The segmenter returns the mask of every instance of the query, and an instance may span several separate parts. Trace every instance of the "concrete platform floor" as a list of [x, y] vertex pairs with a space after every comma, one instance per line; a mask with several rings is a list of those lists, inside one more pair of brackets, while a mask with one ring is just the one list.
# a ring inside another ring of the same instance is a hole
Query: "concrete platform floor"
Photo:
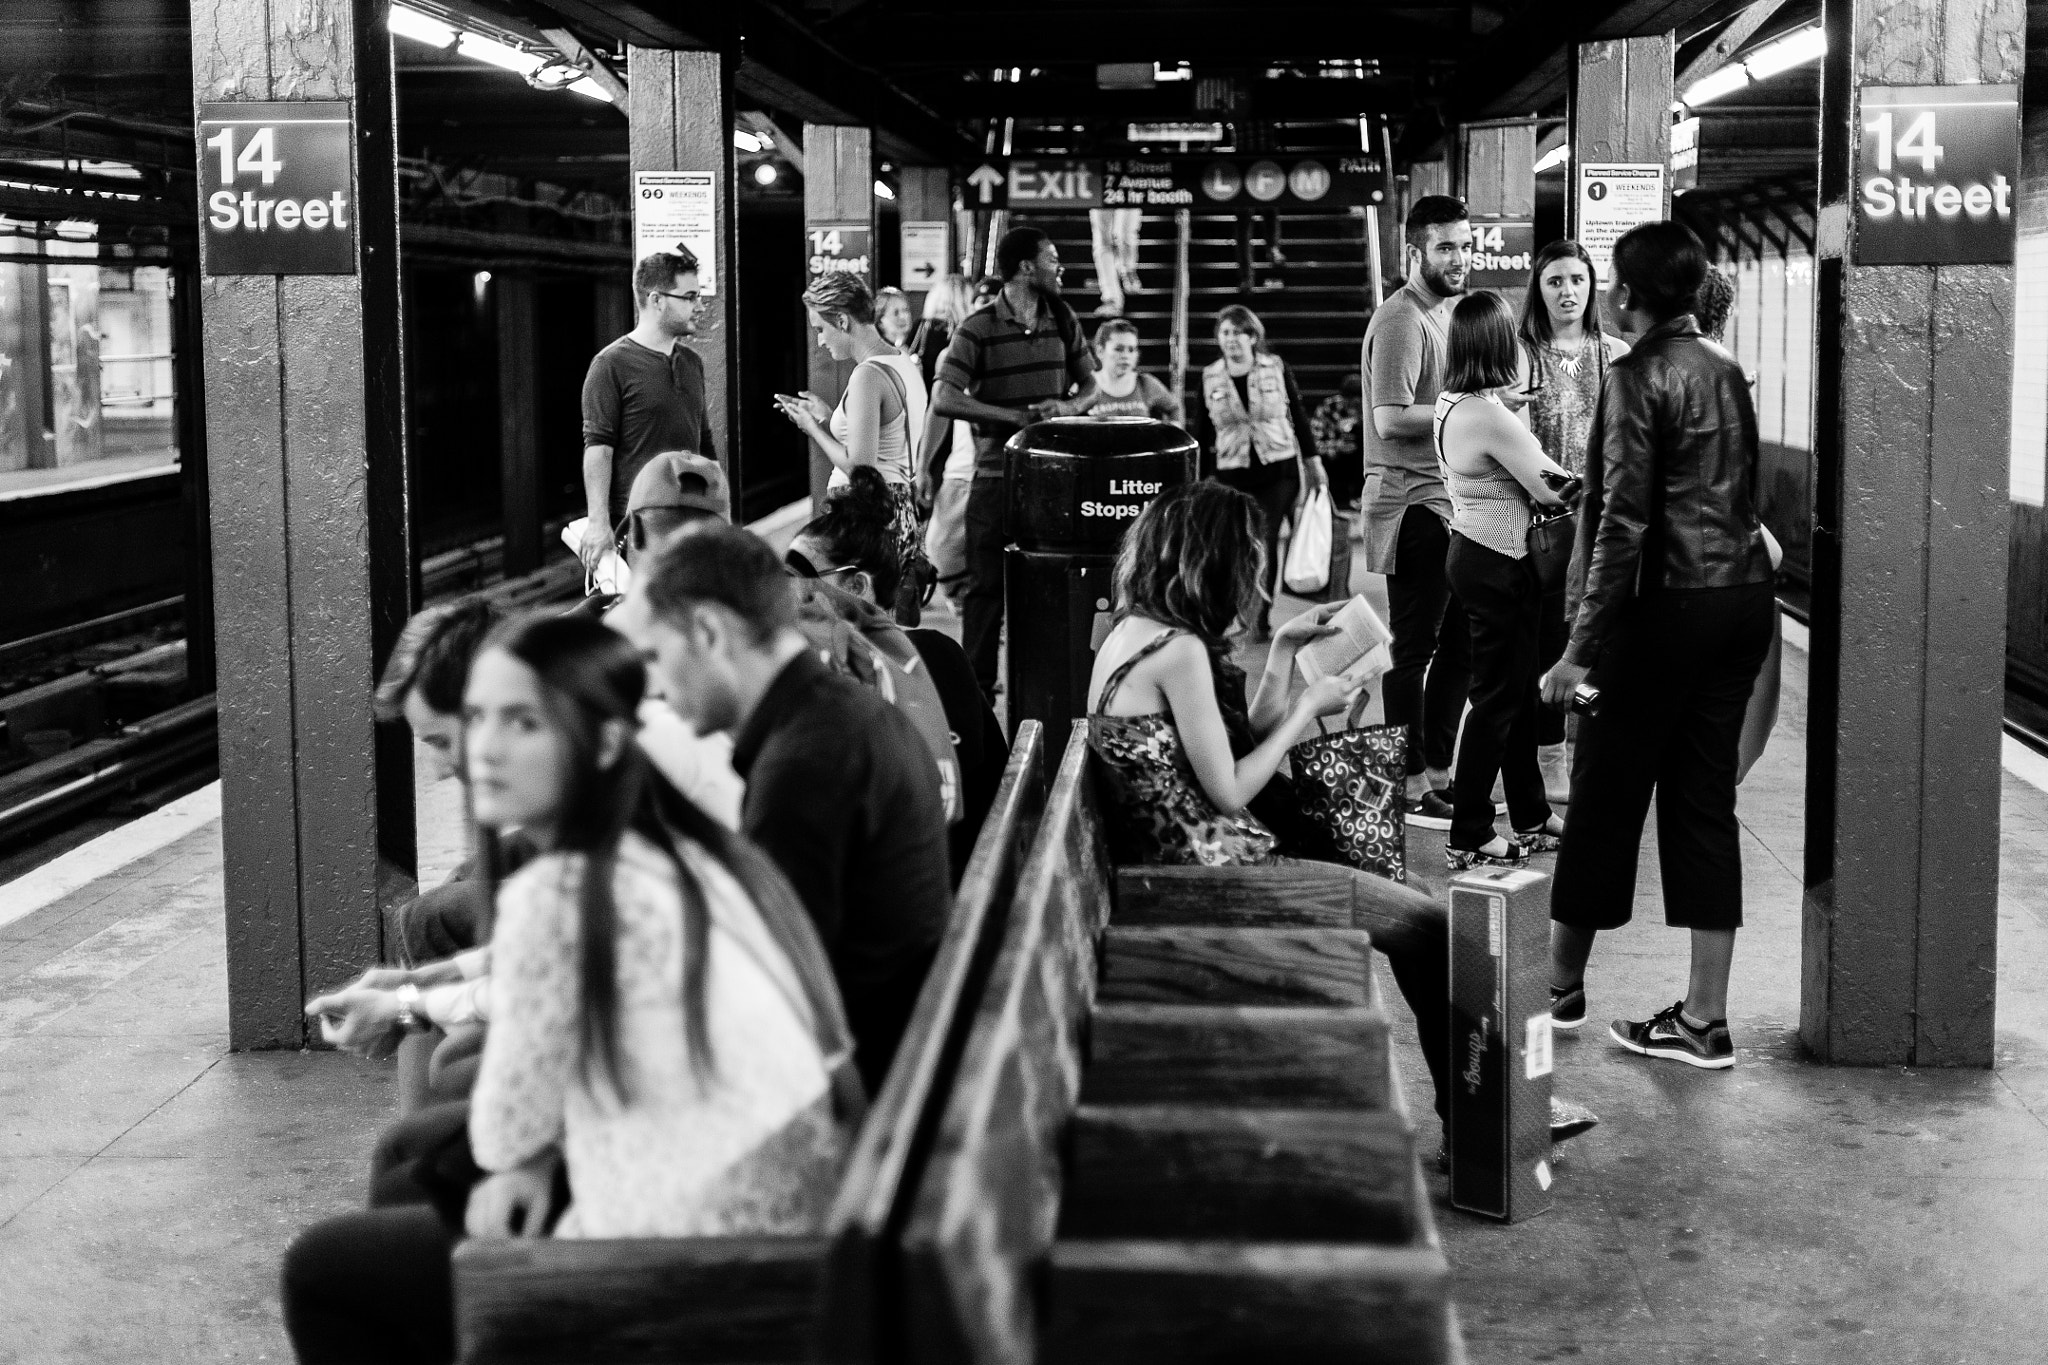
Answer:
[[[1682, 991], [1684, 940], [1658, 923], [1654, 851], [1646, 848], [1639, 924], [1602, 941], [1589, 977], [1594, 1023], [1558, 1048], [1559, 1090], [1598, 1110], [1604, 1125], [1568, 1147], [1549, 1214], [1509, 1227], [1438, 1208], [1474, 1364], [1569, 1361], [1577, 1365], [2034, 1365], [2048, 1353], [2048, 925], [2048, 793], [2006, 776], [1998, 1068], [1987, 1073], [1828, 1069], [1801, 1060], [1796, 1043], [1804, 656], [1788, 650], [1786, 701], [1772, 748], [1742, 793], [1750, 925], [1740, 943], [1733, 1004], [1739, 1066], [1718, 1075], [1631, 1057], [1602, 1037], [1604, 1019], [1659, 1009]], [[227, 1054], [218, 829], [210, 824], [0, 927], [0, 1365], [288, 1360], [274, 1288], [278, 1254], [298, 1227], [360, 1201], [370, 1140], [391, 1112], [391, 1070], [333, 1054]], [[451, 858], [449, 789], [424, 792], [423, 842], [435, 862]], [[1441, 835], [1415, 832], [1410, 857], [1418, 871], [1439, 876]], [[1413, 1095], [1424, 1072], [1406, 1025], [1401, 1068]], [[1422, 1103], [1425, 1149], [1438, 1137]]]

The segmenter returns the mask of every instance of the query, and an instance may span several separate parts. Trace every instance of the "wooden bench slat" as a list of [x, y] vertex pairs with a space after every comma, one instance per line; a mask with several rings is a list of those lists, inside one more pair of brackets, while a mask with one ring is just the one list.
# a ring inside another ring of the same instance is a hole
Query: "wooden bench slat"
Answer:
[[1188, 867], [1122, 866], [1116, 869], [1116, 923], [1121, 926], [1281, 927], [1288, 926], [1353, 927], [1353, 879], [1349, 870], [1332, 865], [1292, 863], [1274, 867]]
[[811, 1343], [826, 1244], [822, 1237], [710, 1237], [685, 1239], [525, 1240], [466, 1241], [453, 1253], [457, 1335], [462, 1365], [586, 1365], [594, 1361], [629, 1363], [693, 1361], [783, 1365], [805, 1360]]
[[1299, 1006], [1378, 1004], [1369, 935], [1358, 929], [1274, 928], [1124, 927], [1113, 923], [1105, 934], [1098, 1000], [1105, 1003], [1161, 1003]]
[[951, 917], [894, 1060], [853, 1148], [828, 1224], [833, 1244], [821, 1311], [818, 1359], [838, 1365], [886, 1359], [899, 1353], [901, 1344], [884, 1339], [888, 1316], [881, 1303], [895, 1250], [890, 1242], [914, 1195], [912, 1176], [927, 1158], [975, 1012], [1000, 949], [1021, 868], [1044, 811], [1046, 793], [1043, 727], [1035, 720], [1020, 723], [1000, 785], [961, 880]]
[[1388, 1024], [1382, 1011], [1360, 1007], [1294, 1008], [1105, 1004], [1096, 1009], [1090, 1028], [1090, 1052], [1083, 1092], [1086, 1102], [1141, 1104], [1201, 1103], [1258, 1107], [1339, 1107], [1377, 1109], [1393, 1107]]
[[1427, 1213], [1415, 1207], [1415, 1140], [1407, 1120], [1389, 1111], [1226, 1109], [1191, 1106], [1103, 1106], [1083, 1104], [1071, 1123], [1059, 1231], [1060, 1238], [1158, 1238], [1406, 1243]]
[[1232, 1365], [1269, 1361], [1295, 1365], [1448, 1365], [1460, 1356], [1449, 1300], [1449, 1268], [1440, 1250], [1432, 1246], [1401, 1248], [1346, 1244], [1264, 1244], [1061, 1239], [1053, 1248], [1048, 1285], [1049, 1311], [1043, 1360], [1053, 1365]]
[[1080, 1077], [1082, 1036], [1096, 981], [1096, 943], [1109, 911], [1107, 858], [1090, 788], [1084, 726], [1070, 736], [1038, 834], [1022, 871], [1002, 947], [961, 1058], [958, 1073], [901, 1239], [907, 1361], [1028, 1365], [1035, 1355], [1037, 1306], [1035, 1271], [1052, 1243], [1059, 1177], [1059, 1137], [1074, 1104]]

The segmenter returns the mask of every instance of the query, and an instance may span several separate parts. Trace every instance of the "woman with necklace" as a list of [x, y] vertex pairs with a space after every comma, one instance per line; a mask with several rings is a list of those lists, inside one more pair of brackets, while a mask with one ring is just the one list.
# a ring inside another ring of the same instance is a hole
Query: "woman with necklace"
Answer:
[[[1546, 455], [1576, 478], [1584, 473], [1586, 444], [1607, 366], [1629, 349], [1624, 341], [1601, 330], [1597, 275], [1587, 251], [1574, 240], [1564, 239], [1548, 244], [1536, 257], [1518, 328], [1525, 352], [1527, 415], [1530, 429]], [[1568, 802], [1570, 785], [1563, 712], [1542, 706], [1538, 711], [1538, 753], [1548, 800], [1554, 804]], [[1539, 627], [1539, 675], [1559, 659], [1566, 644], [1567, 592], [1545, 595]]]

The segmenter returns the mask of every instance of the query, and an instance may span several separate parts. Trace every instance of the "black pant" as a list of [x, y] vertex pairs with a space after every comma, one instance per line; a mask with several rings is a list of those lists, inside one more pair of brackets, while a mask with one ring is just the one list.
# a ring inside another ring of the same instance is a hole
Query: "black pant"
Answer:
[[1602, 691], [1600, 714], [1581, 718], [1572, 779], [1573, 799], [1553, 884], [1553, 920], [1588, 931], [1618, 927], [1631, 919], [1642, 828], [1653, 791], [1657, 797], [1660, 865], [1667, 924], [1677, 927], [1730, 931], [1743, 923], [1739, 828], [1735, 813], [1738, 744], [1746, 707], [1772, 636], [1773, 585], [1765, 583], [1728, 588], [1660, 592], [1627, 606], [1619, 635], [1603, 656], [1591, 679]]
[[1244, 469], [1217, 470], [1214, 476], [1217, 481], [1247, 494], [1259, 503], [1264, 519], [1265, 574], [1262, 587], [1270, 589], [1269, 604], [1280, 592], [1281, 569], [1278, 546], [1281, 524], [1292, 515], [1300, 494], [1300, 478], [1297, 461], [1288, 460]]
[[[1448, 910], [1444, 904], [1417, 889], [1356, 869], [1350, 869], [1357, 889], [1353, 897], [1353, 927], [1367, 930], [1373, 946], [1386, 956], [1398, 988], [1416, 1018], [1418, 1038], [1433, 1083], [1435, 1111], [1445, 1119], [1451, 1076], [1451, 1019], [1448, 970], [1449, 952]], [[1281, 861], [1299, 864], [1305, 860], [1288, 858]]]
[[1528, 559], [1514, 559], [1453, 532], [1447, 558], [1447, 575], [1469, 621], [1471, 642], [1470, 711], [1465, 718], [1457, 761], [1455, 808], [1448, 844], [1456, 849], [1477, 850], [1496, 837], [1491, 791], [1497, 774], [1503, 779], [1512, 826], [1518, 830], [1541, 827], [1551, 815], [1536, 754], [1538, 629], [1543, 593]]
[[964, 648], [977, 682], [986, 697], [993, 699], [999, 663], [1001, 629], [1004, 610], [1005, 479], [977, 475], [972, 482], [965, 515], [966, 583], [961, 605]]
[[[1570, 624], [1565, 617], [1565, 591], [1560, 588], [1543, 596], [1538, 629], [1537, 675], [1539, 680], [1561, 658], [1569, 637]], [[1564, 743], [1567, 735], [1566, 710], [1539, 704], [1537, 715], [1537, 745], [1550, 746]]]
[[453, 1299], [450, 1254], [457, 1237], [431, 1204], [406, 1204], [332, 1217], [303, 1232], [290, 1246], [284, 1260], [281, 1289], [285, 1325], [300, 1365], [443, 1365], [454, 1358]]
[[1396, 551], [1397, 572], [1387, 576], [1390, 616], [1392, 666], [1384, 681], [1386, 722], [1409, 728], [1409, 773], [1450, 768], [1469, 685], [1471, 639], [1465, 612], [1452, 590], [1446, 570], [1449, 531], [1443, 519], [1427, 507], [1416, 505], [1405, 510]]

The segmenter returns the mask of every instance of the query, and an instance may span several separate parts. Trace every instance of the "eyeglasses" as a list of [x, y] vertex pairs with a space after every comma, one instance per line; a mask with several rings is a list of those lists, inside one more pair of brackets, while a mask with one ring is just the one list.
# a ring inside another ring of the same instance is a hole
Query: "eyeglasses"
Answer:
[[649, 291], [661, 297], [677, 299], [685, 301], [695, 305], [701, 301], [701, 291], [676, 292], [664, 291]]

